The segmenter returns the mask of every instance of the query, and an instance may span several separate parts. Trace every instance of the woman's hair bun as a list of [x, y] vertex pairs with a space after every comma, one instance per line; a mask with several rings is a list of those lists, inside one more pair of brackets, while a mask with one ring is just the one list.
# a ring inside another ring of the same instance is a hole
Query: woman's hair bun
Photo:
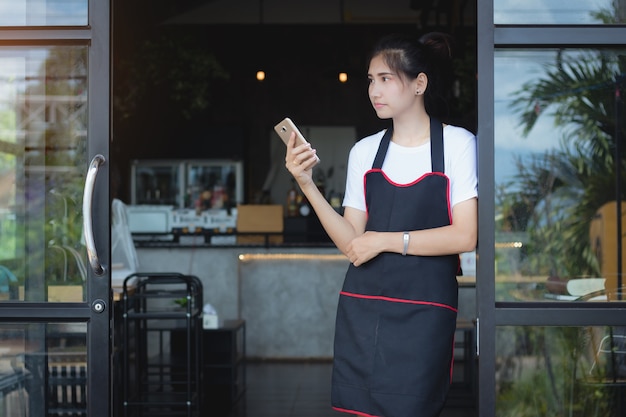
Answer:
[[437, 55], [439, 59], [449, 60], [453, 59], [455, 46], [454, 43], [454, 38], [449, 34], [441, 32], [429, 32], [420, 37], [419, 41], [423, 44], [428, 47]]

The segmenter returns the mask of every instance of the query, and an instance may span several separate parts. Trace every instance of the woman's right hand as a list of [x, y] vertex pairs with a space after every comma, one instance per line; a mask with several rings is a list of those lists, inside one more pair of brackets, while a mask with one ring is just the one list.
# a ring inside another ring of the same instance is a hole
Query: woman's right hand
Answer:
[[296, 180], [301, 188], [313, 182], [312, 177], [312, 169], [319, 161], [316, 155], [316, 150], [311, 148], [310, 143], [295, 146], [295, 133], [292, 133], [288, 142], [285, 160], [285, 166]]

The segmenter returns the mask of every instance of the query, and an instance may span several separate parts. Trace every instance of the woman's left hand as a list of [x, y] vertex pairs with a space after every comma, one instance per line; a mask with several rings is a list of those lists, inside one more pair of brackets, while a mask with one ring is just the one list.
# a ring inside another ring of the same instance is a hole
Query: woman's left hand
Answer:
[[377, 232], [371, 231], [367, 231], [355, 238], [348, 244], [346, 254], [352, 264], [357, 267], [367, 262], [377, 256], [381, 251]]

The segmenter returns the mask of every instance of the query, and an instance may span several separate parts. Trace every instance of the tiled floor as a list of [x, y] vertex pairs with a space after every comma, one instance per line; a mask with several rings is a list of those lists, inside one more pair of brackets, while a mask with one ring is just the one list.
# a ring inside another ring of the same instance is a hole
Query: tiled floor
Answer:
[[[247, 364], [247, 389], [232, 410], [224, 416], [218, 417], [339, 417], [348, 415], [332, 410], [330, 406], [330, 390], [331, 364], [327, 362], [253, 362]], [[450, 405], [440, 417], [476, 417], [475, 409], [471, 406], [472, 400], [464, 390], [459, 389], [458, 385], [450, 393]]]

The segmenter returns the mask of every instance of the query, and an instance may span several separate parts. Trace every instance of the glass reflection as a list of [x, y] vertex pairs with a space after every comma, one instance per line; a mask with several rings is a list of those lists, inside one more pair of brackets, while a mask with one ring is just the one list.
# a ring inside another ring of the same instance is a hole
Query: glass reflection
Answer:
[[87, 272], [85, 266], [86, 252], [81, 242], [82, 226], [82, 193], [84, 181], [84, 169], [87, 165], [86, 155], [87, 115], [87, 48], [79, 45], [47, 48], [16, 48], [6, 47], [0, 49], [0, 229], [2, 237], [0, 243], [0, 300], [43, 301], [84, 301], [84, 285]]
[[626, 5], [623, 1], [609, 0], [571, 0], [565, 1], [543, 0], [526, 1], [510, 0], [494, 0], [494, 24], [578, 24], [582, 25], [599, 24], [621, 24], [626, 22]]
[[[617, 201], [621, 201], [621, 217], [626, 220], [625, 190], [616, 191], [616, 126], [623, 132], [618, 137], [624, 138], [624, 116], [617, 99], [626, 86], [626, 52], [621, 50], [560, 49], [524, 50], [501, 50], [495, 54], [495, 92], [496, 262], [496, 301], [578, 300], [593, 292], [613, 292], [623, 285], [617, 270], [618, 255], [626, 260], [626, 243], [620, 255], [617, 249]], [[620, 163], [625, 167], [626, 151], [620, 154]]]
[[0, 0], [0, 26], [84, 26], [88, 24], [88, 0]]
[[556, 416], [585, 417], [589, 416], [610, 417], [622, 415], [626, 403], [626, 327], [499, 327], [496, 334], [496, 415], [521, 417]]
[[2, 341], [0, 349], [0, 415], [9, 417], [16, 416], [79, 415], [86, 415], [86, 337], [87, 325], [83, 323], [50, 323], [16, 324], [0, 324], [0, 340]]

